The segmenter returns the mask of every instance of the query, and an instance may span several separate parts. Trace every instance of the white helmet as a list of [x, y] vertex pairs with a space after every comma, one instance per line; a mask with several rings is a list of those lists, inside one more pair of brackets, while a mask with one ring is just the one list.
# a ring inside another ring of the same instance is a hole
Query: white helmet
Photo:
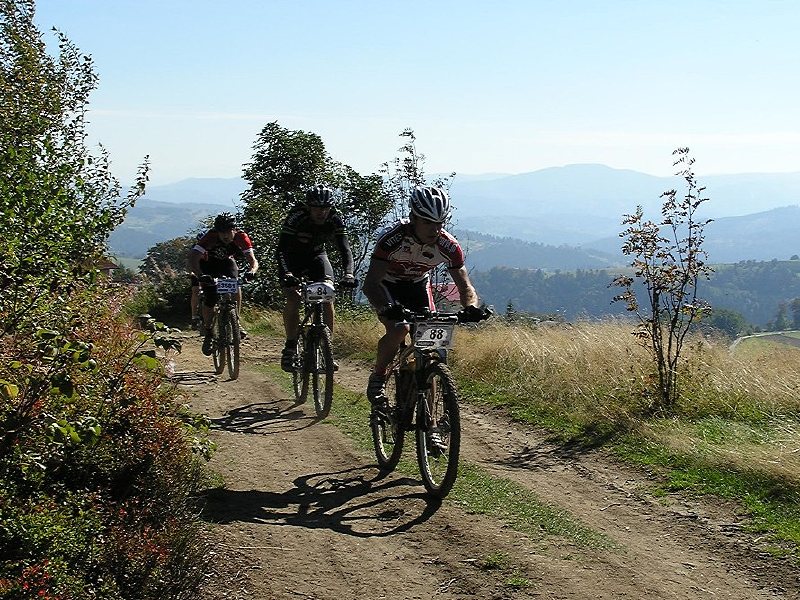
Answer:
[[410, 199], [410, 207], [411, 213], [421, 218], [438, 223], [444, 223], [450, 215], [450, 201], [447, 192], [441, 188], [430, 186], [426, 187], [418, 186], [412, 191]]

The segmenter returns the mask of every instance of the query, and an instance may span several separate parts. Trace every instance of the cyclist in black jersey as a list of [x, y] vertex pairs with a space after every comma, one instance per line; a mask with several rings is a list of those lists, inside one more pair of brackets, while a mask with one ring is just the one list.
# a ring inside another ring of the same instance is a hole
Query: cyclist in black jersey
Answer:
[[[286, 339], [280, 365], [284, 371], [292, 371], [293, 359], [297, 349], [297, 339], [300, 315], [301, 295], [299, 287], [301, 276], [313, 281], [334, 281], [334, 272], [326, 251], [326, 243], [335, 242], [342, 260], [343, 280], [338, 284], [343, 287], [356, 287], [356, 281], [353, 274], [354, 267], [352, 254], [342, 218], [332, 206], [332, 191], [321, 183], [309, 189], [305, 196], [305, 202], [297, 205], [288, 214], [281, 228], [276, 253], [279, 277], [286, 301], [283, 311], [283, 317]], [[334, 313], [333, 304], [325, 304], [324, 319], [327, 326], [333, 333]]]

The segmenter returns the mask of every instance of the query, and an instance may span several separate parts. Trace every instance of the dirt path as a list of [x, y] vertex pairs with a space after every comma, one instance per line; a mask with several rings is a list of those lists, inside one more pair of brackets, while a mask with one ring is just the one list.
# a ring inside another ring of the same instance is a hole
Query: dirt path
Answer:
[[[426, 500], [419, 481], [394, 474], [380, 480], [373, 458], [360, 450], [333, 424], [317, 422], [311, 405], [296, 406], [292, 398], [253, 366], [278, 361], [278, 343], [267, 339], [247, 340], [243, 352], [246, 359], [237, 382], [214, 377], [209, 358], [200, 355], [198, 338], [187, 339], [183, 352], [177, 359], [176, 381], [185, 389], [194, 409], [209, 415], [216, 422], [212, 437], [220, 447], [211, 464], [224, 478], [225, 487], [210, 494], [206, 512], [217, 547], [209, 562], [210, 578], [203, 599], [321, 599], [539, 598], [554, 599], [735, 599], [800, 598], [799, 574], [787, 563], [767, 560], [740, 527], [733, 510], [671, 499], [667, 504], [646, 494], [647, 475], [624, 468], [598, 453], [573, 453], [547, 444], [541, 435], [512, 424], [500, 416], [464, 406], [463, 458], [496, 474], [532, 488], [540, 498], [569, 512], [576, 519], [613, 539], [616, 549], [587, 549], [556, 538], [533, 539], [512, 530], [493, 518], [468, 513], [452, 500], [439, 504]], [[367, 372], [357, 365], [343, 364], [336, 383], [361, 391]], [[484, 569], [486, 558], [502, 553], [508, 560], [504, 569]]]

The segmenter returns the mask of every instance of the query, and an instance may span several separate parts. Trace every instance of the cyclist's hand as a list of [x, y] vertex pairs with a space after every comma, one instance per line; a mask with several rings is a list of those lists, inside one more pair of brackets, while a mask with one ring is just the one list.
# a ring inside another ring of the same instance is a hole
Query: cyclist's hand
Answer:
[[296, 287], [300, 285], [300, 280], [291, 273], [286, 273], [286, 274], [281, 282], [281, 286], [285, 288], [292, 288]]
[[256, 275], [252, 272], [248, 271], [243, 276], [244, 281], [246, 282], [250, 282], [254, 280]]
[[487, 319], [493, 314], [491, 309], [484, 307], [479, 307], [470, 305], [458, 312], [458, 321], [462, 323], [469, 322], [476, 322]]
[[378, 312], [378, 315], [390, 321], [400, 321], [405, 319], [405, 309], [402, 304], [395, 303], [387, 305]]
[[211, 275], [205, 274], [199, 278], [199, 282], [203, 285], [213, 285], [214, 283], [214, 279]]
[[347, 274], [339, 281], [339, 286], [346, 289], [355, 289], [358, 285], [358, 281], [353, 274]]

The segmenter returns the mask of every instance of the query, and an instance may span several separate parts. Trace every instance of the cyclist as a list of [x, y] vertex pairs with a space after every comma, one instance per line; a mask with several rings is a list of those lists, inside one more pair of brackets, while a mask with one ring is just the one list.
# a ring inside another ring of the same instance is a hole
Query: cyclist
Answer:
[[[250, 238], [246, 233], [237, 229], [234, 217], [229, 213], [222, 213], [216, 216], [213, 228], [201, 237], [189, 252], [189, 261], [191, 270], [198, 278], [203, 290], [203, 299], [202, 312], [205, 329], [202, 350], [203, 354], [210, 355], [212, 350], [211, 311], [217, 301], [216, 287], [213, 278], [218, 277], [238, 278], [239, 269], [235, 259], [244, 257], [249, 267], [244, 276], [245, 281], [251, 281], [259, 267]], [[237, 308], [241, 311], [241, 290], [238, 291]], [[245, 338], [247, 334], [245, 330], [240, 329], [241, 338]]]
[[[276, 251], [278, 274], [285, 297], [283, 320], [286, 338], [281, 358], [281, 368], [290, 373], [293, 369], [293, 360], [297, 350], [297, 341], [300, 317], [301, 294], [299, 286], [301, 275], [315, 281], [326, 281], [333, 282], [334, 272], [326, 251], [326, 244], [332, 241], [336, 244], [342, 263], [343, 278], [339, 286], [354, 288], [357, 284], [353, 274], [353, 259], [343, 220], [332, 204], [332, 191], [323, 184], [317, 184], [306, 191], [304, 203], [299, 203], [293, 207], [282, 224]], [[332, 303], [325, 303], [324, 308], [324, 322], [333, 333], [334, 312]], [[334, 362], [335, 369], [339, 366]]]
[[464, 264], [464, 255], [459, 242], [442, 227], [450, 215], [450, 200], [445, 190], [437, 187], [418, 186], [410, 192], [410, 217], [399, 220], [379, 234], [363, 284], [363, 291], [385, 328], [385, 333], [378, 342], [376, 363], [368, 381], [367, 396], [373, 406], [373, 413], [386, 404], [385, 385], [388, 367], [409, 330], [408, 324], [401, 323], [404, 309], [418, 312], [435, 311], [429, 273], [440, 264], [445, 264], [459, 292], [460, 302], [463, 308], [460, 315], [462, 321], [477, 321], [485, 317], [484, 312], [478, 305], [478, 297]]

